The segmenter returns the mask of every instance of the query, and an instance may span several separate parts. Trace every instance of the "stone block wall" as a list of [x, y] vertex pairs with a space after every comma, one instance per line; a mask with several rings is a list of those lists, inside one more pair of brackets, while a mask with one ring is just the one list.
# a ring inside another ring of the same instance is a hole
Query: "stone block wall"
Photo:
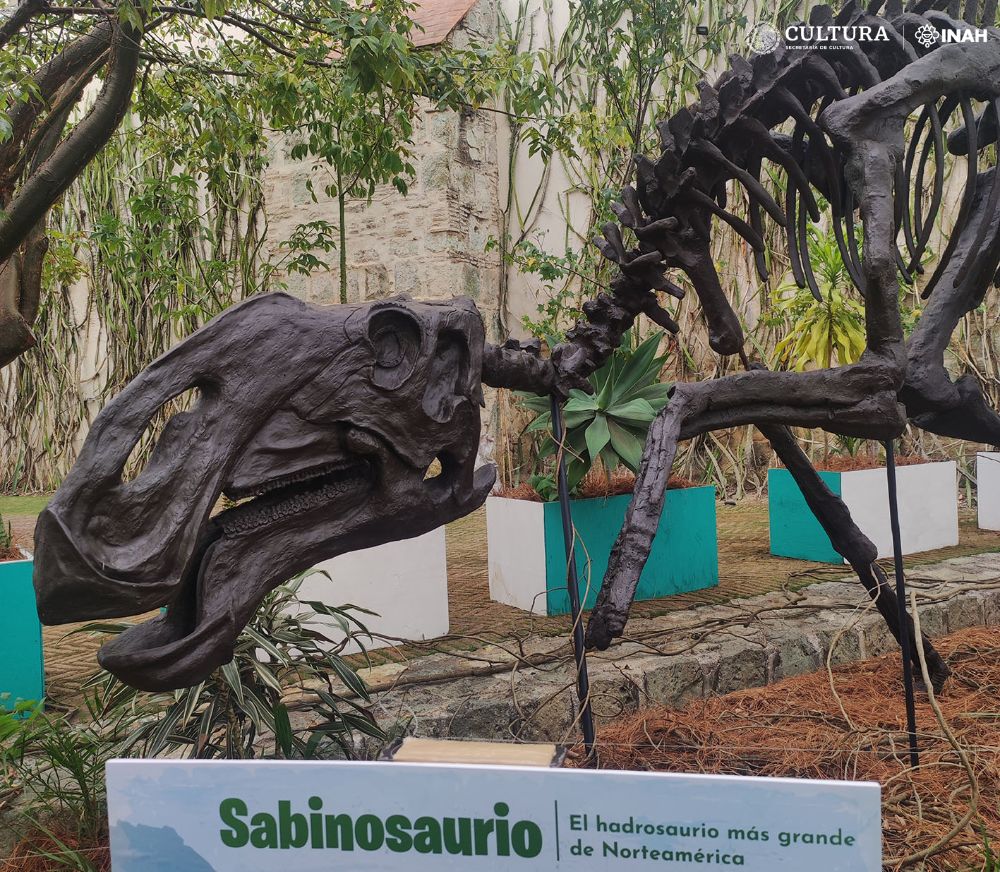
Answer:
[[[405, 197], [390, 185], [379, 187], [372, 201], [356, 200], [347, 203], [348, 300], [358, 302], [405, 294], [424, 299], [441, 299], [464, 294], [477, 302], [491, 335], [496, 335], [500, 266], [497, 254], [484, 251], [489, 237], [501, 235], [498, 193], [497, 115], [479, 111], [440, 111], [428, 106], [415, 121], [413, 157], [417, 175]], [[312, 170], [310, 162], [291, 160], [289, 140], [273, 142], [271, 165], [264, 180], [272, 246], [287, 238], [298, 224], [318, 219], [338, 224], [337, 202], [322, 194], [327, 169]], [[308, 276], [282, 275], [290, 292], [311, 303], [339, 302], [339, 272], [336, 251], [322, 257], [332, 268]], [[496, 31], [496, 7], [487, 0], [480, 0], [450, 37], [458, 46], [473, 39], [492, 39]], [[319, 201], [314, 202], [307, 186], [311, 178]]]
[[[854, 578], [808, 585], [797, 592], [780, 591], [718, 605], [707, 605], [629, 622], [629, 640], [618, 642], [605, 652], [590, 652], [589, 665], [592, 706], [598, 728], [644, 706], [680, 707], [694, 700], [767, 685], [794, 676], [865, 659], [892, 653], [892, 668], [899, 664], [899, 649], [861, 585]], [[360, 672], [372, 692], [380, 720], [420, 736], [571, 742], [579, 736], [574, 664], [567, 637], [529, 637], [509, 646], [503, 643], [476, 649], [464, 663], [459, 652], [441, 653], [371, 667]], [[931, 638], [974, 626], [996, 626], [1000, 620], [1000, 554], [988, 553], [923, 565], [907, 584], [916, 595], [921, 627]]]

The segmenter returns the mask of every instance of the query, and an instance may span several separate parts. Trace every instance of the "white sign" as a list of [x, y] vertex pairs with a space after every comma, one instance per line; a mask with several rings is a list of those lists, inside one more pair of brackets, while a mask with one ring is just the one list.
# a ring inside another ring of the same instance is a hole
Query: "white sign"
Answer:
[[325, 872], [489, 870], [550, 870], [666, 869], [688, 872], [734, 867], [761, 872], [881, 872], [880, 788], [877, 784], [745, 777], [382, 762], [208, 761], [115, 760], [106, 766], [113, 872]]

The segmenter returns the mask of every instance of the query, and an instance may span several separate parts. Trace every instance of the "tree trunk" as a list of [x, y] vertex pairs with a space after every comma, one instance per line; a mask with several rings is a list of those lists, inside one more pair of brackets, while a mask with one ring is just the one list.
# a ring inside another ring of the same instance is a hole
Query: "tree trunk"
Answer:
[[31, 231], [22, 248], [0, 266], [0, 370], [37, 344], [31, 328], [37, 315], [40, 299], [43, 261], [48, 247], [44, 224], [40, 222]]
[[[135, 83], [142, 33], [128, 26], [102, 25], [70, 46], [49, 64], [54, 89], [67, 84], [70, 75], [56, 75], [85, 61], [94, 64], [108, 38], [103, 31], [110, 27], [110, 71], [92, 107], [64, 140], [59, 139], [76, 100], [66, 100], [43, 123], [42, 132], [34, 146], [22, 146], [35, 153], [27, 157], [15, 148], [22, 145], [36, 116], [29, 112], [19, 139], [0, 152], [0, 180], [5, 179], [6, 190], [0, 191], [3, 212], [0, 221], [0, 369], [37, 344], [32, 329], [40, 303], [43, 261], [49, 244], [45, 234], [47, 213], [111, 137], [126, 114]], [[94, 69], [78, 71], [82, 77], [70, 93], [79, 93]], [[27, 165], [31, 169], [19, 188], [12, 190], [16, 178]]]
[[36, 344], [35, 338], [27, 322], [20, 313], [19, 304], [21, 293], [21, 276], [20, 255], [16, 254], [0, 266], [0, 368], [4, 367]]

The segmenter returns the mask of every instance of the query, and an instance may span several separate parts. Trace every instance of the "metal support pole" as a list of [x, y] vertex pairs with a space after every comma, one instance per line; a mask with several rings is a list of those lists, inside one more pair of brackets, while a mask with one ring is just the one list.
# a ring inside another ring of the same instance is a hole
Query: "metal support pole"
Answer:
[[567, 566], [567, 583], [572, 615], [572, 637], [577, 674], [577, 683], [580, 706], [580, 720], [588, 762], [593, 763], [595, 732], [589, 693], [589, 682], [575, 553], [575, 536], [571, 513], [570, 501], [563, 442], [564, 434], [561, 408], [558, 399], [553, 395], [551, 399], [551, 414], [554, 439], [558, 447], [557, 456], [558, 461], [557, 480]]
[[910, 762], [911, 767], [916, 768], [919, 763], [919, 754], [917, 742], [912, 657], [914, 648], [910, 633], [910, 627], [906, 605], [905, 577], [903, 567], [897, 496], [895, 460], [892, 439], [884, 442], [886, 460], [890, 521], [893, 546], [897, 603], [899, 619], [899, 638], [902, 651], [903, 673]]

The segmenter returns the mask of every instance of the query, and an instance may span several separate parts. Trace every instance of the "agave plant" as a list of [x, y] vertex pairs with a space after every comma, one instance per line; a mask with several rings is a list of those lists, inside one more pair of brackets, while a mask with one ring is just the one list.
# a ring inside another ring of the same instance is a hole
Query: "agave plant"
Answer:
[[[638, 471], [648, 429], [656, 414], [667, 403], [670, 385], [659, 381], [659, 374], [666, 357], [656, 355], [663, 335], [660, 331], [631, 348], [628, 337], [606, 363], [589, 378], [594, 392], [589, 394], [577, 389], [571, 390], [564, 407], [565, 443], [568, 482], [571, 490], [598, 464], [609, 474], [622, 465], [634, 472]], [[556, 453], [556, 446], [551, 433], [551, 415], [548, 398], [525, 394], [520, 396], [521, 407], [538, 413], [524, 432], [542, 432], [546, 433], [539, 450], [539, 460], [543, 461]], [[555, 483], [552, 474], [532, 476], [532, 484], [544, 500], [555, 499]]]

